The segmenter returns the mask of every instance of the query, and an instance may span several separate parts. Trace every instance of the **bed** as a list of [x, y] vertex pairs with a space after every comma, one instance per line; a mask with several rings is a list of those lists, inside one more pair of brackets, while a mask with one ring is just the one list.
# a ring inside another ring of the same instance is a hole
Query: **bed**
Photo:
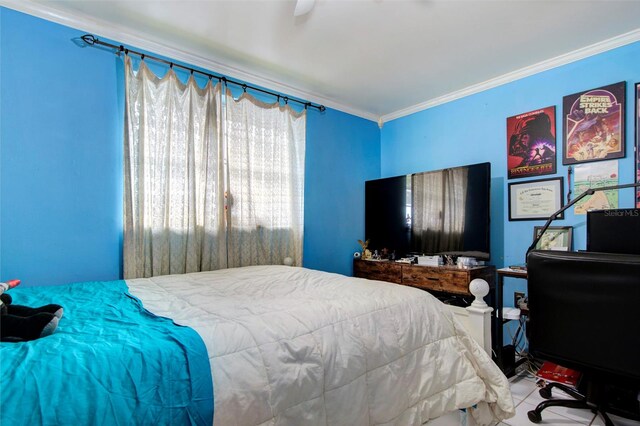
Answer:
[[216, 271], [99, 283], [80, 283], [67, 286], [13, 289], [14, 303], [39, 304], [54, 302], [65, 305], [65, 313], [54, 335], [31, 342], [0, 345], [2, 381], [0, 424], [208, 424], [223, 425], [360, 425], [373, 424], [416, 425], [464, 407], [478, 424], [489, 424], [513, 416], [514, 408], [507, 380], [450, 309], [424, 291], [388, 283], [287, 266], [254, 266]]

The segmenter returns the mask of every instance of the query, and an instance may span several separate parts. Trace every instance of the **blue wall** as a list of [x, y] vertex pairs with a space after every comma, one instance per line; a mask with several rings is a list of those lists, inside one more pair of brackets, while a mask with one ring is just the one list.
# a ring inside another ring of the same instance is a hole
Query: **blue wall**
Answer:
[[352, 253], [360, 248], [356, 240], [364, 238], [364, 181], [380, 177], [380, 158], [379, 129], [376, 123], [336, 111], [329, 110], [324, 114], [309, 114], [307, 121], [305, 207], [304, 267], [352, 275]]
[[[85, 280], [109, 280], [121, 277], [122, 261], [122, 225], [123, 103], [122, 62], [113, 54], [97, 48], [80, 48], [73, 43], [83, 32], [0, 7], [0, 106], [1, 110], [0, 187], [0, 280], [20, 278], [25, 286], [57, 284]], [[331, 110], [321, 113], [309, 109], [307, 127], [304, 265], [315, 268], [351, 274], [351, 256], [364, 229], [363, 181], [378, 176], [380, 163], [379, 132], [376, 123]]]
[[[384, 177], [485, 161], [492, 162], [491, 237], [492, 263], [500, 267], [506, 265], [524, 263], [525, 253], [533, 238], [533, 227], [543, 225], [544, 221], [508, 222], [507, 188], [508, 182], [522, 182], [536, 178], [507, 180], [506, 161], [506, 117], [549, 106], [556, 105], [558, 171], [556, 175], [546, 175], [541, 177], [563, 176], [565, 180], [565, 196], [567, 188], [567, 167], [562, 165], [562, 96], [622, 81], [627, 81], [626, 139], [626, 157], [619, 160], [619, 183], [630, 183], [634, 181], [634, 107], [633, 98], [634, 84], [640, 81], [640, 41], [632, 44], [507, 84], [386, 123], [381, 132], [381, 172]], [[555, 226], [574, 226], [574, 249], [585, 249], [585, 215], [574, 215], [572, 207], [565, 214], [565, 219], [554, 222]], [[505, 287], [505, 304], [512, 305], [514, 290], [524, 291], [523, 280], [511, 280]], [[620, 190], [620, 207], [633, 207], [633, 189]]]
[[2, 94], [1, 163], [1, 264], [0, 279], [19, 278], [27, 285], [98, 279], [116, 279], [120, 276], [122, 221], [122, 115], [119, 107], [115, 56], [96, 49], [81, 49], [71, 41], [80, 34], [76, 31], [3, 8], [0, 18], [2, 61], [0, 65]]
[[[48, 285], [74, 281], [115, 279], [121, 276], [122, 202], [122, 159], [123, 93], [121, 60], [101, 49], [79, 48], [72, 41], [84, 33], [0, 7], [0, 137], [0, 279], [21, 278], [25, 285]], [[507, 222], [506, 117], [551, 105], [557, 105], [556, 122], [560, 122], [562, 96], [620, 81], [627, 81], [627, 95], [630, 100], [635, 82], [640, 81], [640, 43], [636, 43], [386, 123], [381, 132], [375, 123], [333, 110], [320, 113], [310, 109], [307, 124], [304, 266], [351, 274], [351, 255], [358, 247], [356, 240], [364, 237], [364, 180], [483, 161], [492, 162], [492, 262], [498, 266], [522, 262], [535, 225], [542, 225], [543, 221]], [[627, 157], [619, 161], [620, 182], [633, 181], [633, 107], [627, 102]], [[574, 217], [571, 211], [557, 225], [574, 225], [575, 248], [584, 248], [584, 216]], [[632, 205], [632, 190], [621, 191], [621, 206]], [[566, 176], [566, 170], [559, 159], [557, 176]], [[557, 126], [558, 146], [561, 150], [561, 125]], [[509, 286], [504, 297], [511, 298]]]

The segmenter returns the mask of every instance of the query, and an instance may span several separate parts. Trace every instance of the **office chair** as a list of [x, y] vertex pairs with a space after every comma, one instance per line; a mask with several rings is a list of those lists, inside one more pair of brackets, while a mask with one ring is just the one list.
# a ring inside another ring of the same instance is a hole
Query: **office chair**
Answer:
[[577, 391], [558, 383], [551, 383], [539, 391], [542, 398], [551, 398], [553, 389], [558, 388], [573, 396], [572, 400], [546, 399], [527, 415], [534, 424], [542, 421], [542, 411], [551, 406], [561, 406], [590, 409], [603, 417], [607, 426], [614, 426], [607, 413], [640, 420], [640, 410], [638, 398], [640, 389], [640, 255], [629, 255], [605, 253], [544, 251], [533, 250], [527, 256], [529, 321], [528, 326], [529, 351], [534, 357], [550, 361], [582, 372], [582, 380]]

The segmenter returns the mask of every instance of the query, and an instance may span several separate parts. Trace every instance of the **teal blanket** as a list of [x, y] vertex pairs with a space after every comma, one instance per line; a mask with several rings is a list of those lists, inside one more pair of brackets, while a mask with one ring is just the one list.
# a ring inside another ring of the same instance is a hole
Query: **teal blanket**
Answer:
[[169, 319], [155, 316], [144, 309], [140, 301], [129, 294], [125, 281], [89, 282], [60, 286], [29, 288], [18, 287], [10, 291], [14, 303], [33, 307], [56, 302], [64, 307], [64, 314], [54, 335], [29, 342], [15, 343], [0, 343], [0, 425], [131, 425], [211, 425], [213, 421], [213, 387], [207, 351], [199, 335], [193, 329], [176, 325]]

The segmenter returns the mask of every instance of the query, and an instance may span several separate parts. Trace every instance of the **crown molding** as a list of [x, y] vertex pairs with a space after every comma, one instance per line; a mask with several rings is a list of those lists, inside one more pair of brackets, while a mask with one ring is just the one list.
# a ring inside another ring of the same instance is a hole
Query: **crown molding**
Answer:
[[611, 50], [629, 44], [640, 41], [640, 28], [629, 32], [573, 51], [520, 69], [463, 89], [411, 106], [383, 116], [380, 119], [385, 122], [406, 116], [477, 93], [490, 89], [527, 77]]
[[224, 64], [214, 59], [195, 54], [178, 47], [156, 42], [152, 40], [145, 34], [120, 25], [116, 25], [102, 21], [81, 13], [60, 10], [43, 3], [37, 3], [30, 0], [0, 0], [0, 5], [27, 14], [63, 25], [129, 46], [146, 51], [194, 66], [200, 67], [209, 71], [265, 88], [288, 96], [324, 105], [325, 107], [337, 110], [372, 121], [377, 121], [379, 117], [374, 114], [351, 107], [332, 100], [313, 92], [308, 92], [255, 73], [236, 67]]
[[217, 60], [192, 53], [178, 47], [152, 41], [144, 34], [123, 26], [110, 24], [83, 14], [59, 10], [43, 3], [37, 3], [31, 0], [0, 0], [0, 5], [37, 17], [112, 40], [195, 66], [236, 79], [245, 81], [285, 95], [321, 104], [329, 108], [376, 122], [381, 128], [384, 123], [499, 86], [542, 72], [632, 43], [640, 41], [640, 28], [629, 32], [523, 68], [433, 99], [381, 116], [340, 103], [316, 93], [306, 91], [274, 80], [256, 73], [222, 63]]

